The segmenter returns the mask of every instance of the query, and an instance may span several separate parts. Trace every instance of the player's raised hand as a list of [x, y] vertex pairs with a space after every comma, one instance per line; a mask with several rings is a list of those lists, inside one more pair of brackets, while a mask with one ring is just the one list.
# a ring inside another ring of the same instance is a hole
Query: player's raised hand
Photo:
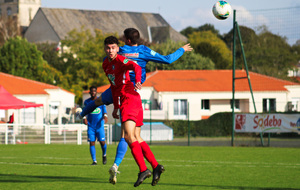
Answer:
[[135, 90], [141, 90], [142, 86], [143, 85], [139, 82], [138, 81], [135, 85]]
[[119, 115], [116, 113], [118, 113], [118, 109], [114, 109], [112, 113], [113, 118], [118, 119], [119, 119]]
[[189, 44], [185, 44], [185, 45], [181, 47], [186, 51], [184, 52], [191, 51], [194, 49], [190, 46], [190, 43], [187, 43]]

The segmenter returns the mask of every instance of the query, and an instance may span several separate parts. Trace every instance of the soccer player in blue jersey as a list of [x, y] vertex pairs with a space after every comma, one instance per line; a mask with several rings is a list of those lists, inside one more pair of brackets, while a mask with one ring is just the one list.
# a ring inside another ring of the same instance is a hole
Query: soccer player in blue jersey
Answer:
[[[125, 42], [126, 45], [120, 47], [119, 53], [131, 60], [135, 62], [142, 68], [142, 72], [141, 81], [143, 84], [146, 79], [146, 64], [150, 61], [166, 64], [170, 64], [180, 58], [185, 52], [194, 50], [189, 44], [184, 45], [173, 53], [165, 56], [158, 53], [143, 45], [137, 45], [140, 39], [140, 35], [138, 30], [134, 28], [128, 28], [124, 30]], [[121, 133], [121, 138], [117, 148], [117, 152], [113, 166], [109, 170], [110, 175], [109, 183], [115, 184], [117, 180], [116, 176], [118, 172], [118, 168], [124, 157], [127, 150], [127, 144], [124, 138], [124, 128], [122, 124]], [[87, 114], [96, 107], [103, 104], [107, 105], [112, 104], [113, 100], [110, 88], [104, 92], [94, 101], [89, 104], [83, 109], [81, 113], [77, 113], [77, 118], [80, 118]], [[164, 170], [163, 165], [157, 165], [159, 166], [153, 170], [153, 176], [152, 185], [155, 185], [159, 181], [160, 175]], [[135, 83], [135, 72], [130, 72], [130, 78], [133, 83]]]
[[[107, 146], [105, 142], [105, 136], [104, 123], [106, 123], [108, 119], [107, 116], [106, 106], [104, 105], [100, 105], [85, 117], [84, 116], [83, 121], [88, 127], [87, 133], [88, 137], [88, 141], [90, 142], [90, 153], [93, 161], [92, 165], [97, 165], [95, 143], [96, 139], [99, 141], [102, 149], [102, 161], [104, 165], [107, 163], [106, 154]], [[90, 91], [89, 93], [91, 97], [83, 102], [85, 106], [96, 99], [97, 99], [97, 88], [96, 86], [92, 86], [90, 87]]]

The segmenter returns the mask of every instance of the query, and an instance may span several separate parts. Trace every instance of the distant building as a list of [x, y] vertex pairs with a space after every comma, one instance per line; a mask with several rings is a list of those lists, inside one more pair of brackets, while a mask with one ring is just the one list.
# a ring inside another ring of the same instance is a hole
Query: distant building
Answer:
[[2, 17], [9, 16], [16, 16], [18, 17], [19, 25], [23, 27], [23, 28], [27, 28], [34, 17], [36, 13], [41, 6], [41, 0], [0, 0], [0, 14]]
[[[142, 88], [139, 92], [143, 100], [144, 110], [144, 119], [150, 119], [150, 106], [147, 102], [151, 101], [151, 115], [152, 119], [162, 120], [167, 119], [173, 120], [176, 119], [183, 119], [198, 120], [205, 119], [218, 112], [231, 112], [232, 86], [232, 70], [160, 70], [148, 74], [147, 79]], [[249, 72], [253, 91], [256, 108], [258, 113], [265, 112], [277, 112], [300, 111], [300, 84], [271, 77], [252, 72]], [[236, 80], [235, 89], [235, 112], [254, 113], [254, 107], [247, 79]], [[236, 70], [236, 77], [242, 77], [246, 76], [245, 70]], [[109, 84], [98, 88], [99, 94], [108, 88]], [[88, 97], [88, 91], [83, 91], [83, 101]], [[111, 115], [112, 108], [109, 107], [109, 115]]]
[[31, 23], [24, 36], [29, 42], [40, 43], [46, 42], [59, 44], [61, 40], [65, 39], [69, 32], [74, 29], [80, 30], [83, 27], [90, 30], [94, 35], [94, 30], [98, 29], [105, 33], [116, 33], [121, 37], [125, 28], [132, 27], [138, 29], [142, 38], [151, 42], [163, 42], [169, 39], [173, 41], [182, 41], [186, 42], [187, 38], [178, 32], [169, 25], [160, 14], [152, 13], [127, 12], [123, 11], [106, 11], [90, 10], [68, 9], [46, 8], [40, 8]]
[[[44, 105], [40, 108], [29, 108], [18, 110], [6, 110], [4, 115], [8, 116], [14, 113], [15, 119], [15, 123], [35, 124], [52, 123], [52, 124], [56, 123], [60, 124], [64, 122], [69, 121], [73, 122], [71, 119], [72, 110], [75, 105], [75, 94], [71, 92], [67, 91], [56, 86], [12, 75], [0, 72], [0, 84], [10, 93], [19, 99], [29, 102], [31, 102]], [[4, 110], [0, 110], [2, 112]]]
[[300, 82], [299, 78], [300, 80], [300, 60], [297, 65], [296, 63], [296, 65], [293, 69], [288, 71], [288, 77], [292, 77], [297, 78]]

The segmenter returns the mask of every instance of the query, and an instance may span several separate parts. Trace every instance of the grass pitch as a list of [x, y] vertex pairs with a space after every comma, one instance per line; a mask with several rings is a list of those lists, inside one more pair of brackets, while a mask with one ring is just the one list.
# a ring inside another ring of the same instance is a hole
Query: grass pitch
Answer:
[[[300, 149], [296, 148], [228, 147], [208, 147], [166, 146], [156, 146], [152, 145], [151, 148], [159, 162], [165, 166], [166, 170], [157, 186], [153, 187], [151, 185], [152, 178], [144, 181], [145, 182], [135, 189], [201, 189], [210, 190], [214, 189], [253, 190], [275, 190], [300, 189]], [[91, 166], [92, 161], [90, 157], [88, 145], [28, 145], [0, 145], [0, 190], [9, 189], [80, 189], [134, 189], [133, 185], [137, 178], [138, 168], [129, 150], [126, 154], [125, 158], [119, 168], [122, 174], [118, 174], [118, 180], [116, 185], [108, 184], [108, 171], [113, 163], [116, 150], [116, 145], [109, 145], [107, 153], [108, 157], [108, 161], [107, 165], [102, 165], [101, 150], [100, 145], [97, 146], [97, 150], [98, 166]], [[152, 167], [147, 163], [149, 169]]]

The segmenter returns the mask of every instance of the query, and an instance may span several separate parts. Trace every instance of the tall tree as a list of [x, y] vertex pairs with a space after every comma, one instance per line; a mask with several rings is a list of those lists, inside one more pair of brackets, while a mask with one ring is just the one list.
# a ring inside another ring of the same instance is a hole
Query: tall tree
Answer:
[[195, 32], [206, 31], [210, 31], [215, 34], [219, 37], [221, 38], [221, 36], [219, 30], [215, 29], [214, 25], [207, 23], [198, 27], [194, 28], [190, 26], [186, 28], [179, 32], [182, 34], [186, 36], [187, 37], [191, 34]]
[[230, 69], [232, 64], [232, 54], [228, 47], [226, 45], [224, 41], [219, 38], [216, 34], [210, 31], [203, 31], [201, 32], [195, 32], [189, 35], [189, 40], [194, 48], [196, 53], [198, 53], [202, 55], [211, 59], [215, 64], [215, 68], [218, 69]]
[[39, 43], [35, 45], [37, 45], [37, 49], [43, 53], [43, 59], [47, 61], [49, 65], [50, 65], [56, 69], [60, 71], [64, 74], [65, 74], [66, 68], [67, 65], [65, 64], [64, 63], [63, 59], [60, 54], [58, 50], [58, 45], [54, 43], [50, 43], [46, 42], [47, 43]]
[[[241, 37], [249, 70], [258, 73], [283, 79], [288, 79], [287, 74], [294, 64], [295, 66], [298, 62], [295, 51], [287, 42], [285, 38], [274, 34], [269, 31], [266, 26], [261, 26], [258, 34], [253, 30], [244, 26], [240, 26]], [[236, 67], [240, 69], [244, 67], [242, 54], [240, 44], [238, 37], [237, 36], [236, 55]], [[233, 31], [231, 30], [224, 38], [228, 46], [232, 46], [232, 35]]]
[[[193, 70], [200, 69], [214, 69], [214, 64], [211, 59], [208, 58], [196, 53], [194, 51], [186, 53], [176, 61], [170, 65], [163, 64], [151, 62], [146, 66], [147, 71], [155, 71], [156, 69], [161, 70], [185, 70], [189, 69]], [[179, 47], [183, 46], [184, 44], [180, 42], [176, 42], [168, 40], [167, 42], [159, 44], [154, 44], [150, 47], [157, 52], [163, 55], [167, 55], [172, 53], [176, 51]]]
[[0, 18], [0, 46], [4, 44], [8, 39], [13, 37], [20, 36], [21, 34], [21, 29], [19, 25], [18, 24], [18, 17], [16, 16], [3, 16], [1, 17]]
[[9, 38], [5, 43], [0, 49], [0, 71], [14, 75], [50, 84], [56, 84], [56, 81], [63, 81], [62, 83], [66, 84], [66, 81], [63, 80], [61, 73], [52, 67], [48, 65], [48, 63], [43, 59], [42, 54], [37, 48], [35, 44], [30, 44], [27, 40], [20, 37], [16, 37], [14, 38]]
[[82, 27], [81, 30], [72, 30], [66, 38], [65, 40], [62, 40], [62, 44], [63, 52], [61, 57], [64, 62], [63, 66], [64, 72], [67, 77], [71, 87], [71, 89], [76, 95], [76, 102], [81, 105], [82, 101], [82, 91], [87, 89], [93, 85], [100, 86], [109, 83], [103, 71], [102, 66], [102, 61], [105, 56], [104, 47], [104, 39], [109, 35], [117, 35], [115, 34], [104, 34], [99, 30], [94, 31], [95, 35], [92, 34], [90, 30], [87, 30]]

